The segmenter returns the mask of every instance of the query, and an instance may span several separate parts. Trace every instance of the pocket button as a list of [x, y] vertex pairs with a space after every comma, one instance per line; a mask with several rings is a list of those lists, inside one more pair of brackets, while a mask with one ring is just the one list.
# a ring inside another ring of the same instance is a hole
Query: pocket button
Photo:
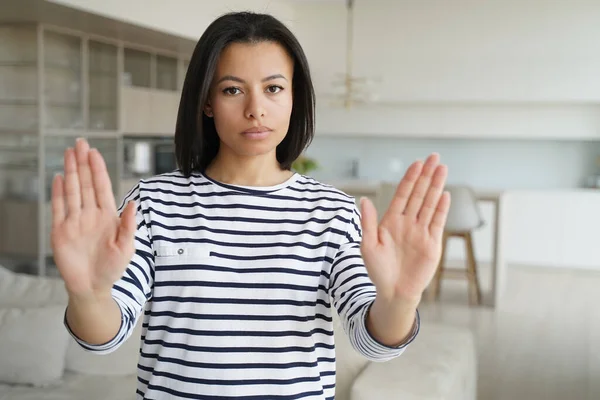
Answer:
[[184, 253], [184, 249], [180, 248], [179, 248], [177, 252], [180, 256], [181, 255]]

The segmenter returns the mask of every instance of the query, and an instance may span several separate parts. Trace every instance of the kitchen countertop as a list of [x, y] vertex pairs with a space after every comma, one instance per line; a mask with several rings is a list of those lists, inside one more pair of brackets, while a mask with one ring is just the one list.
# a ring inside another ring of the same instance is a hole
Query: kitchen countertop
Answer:
[[[352, 192], [371, 193], [375, 194], [380, 186], [384, 181], [371, 180], [365, 179], [342, 179], [340, 180], [327, 180], [323, 182], [343, 191]], [[505, 190], [497, 189], [480, 189], [474, 188], [475, 193], [479, 199], [491, 201], [496, 200], [505, 192]]]

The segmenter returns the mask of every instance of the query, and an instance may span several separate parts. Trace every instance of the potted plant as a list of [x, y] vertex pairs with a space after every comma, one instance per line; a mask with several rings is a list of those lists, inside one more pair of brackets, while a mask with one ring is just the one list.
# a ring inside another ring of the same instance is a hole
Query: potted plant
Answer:
[[304, 155], [300, 155], [292, 164], [292, 170], [302, 175], [307, 175], [311, 171], [318, 169], [319, 167], [318, 163], [312, 158], [308, 157]]

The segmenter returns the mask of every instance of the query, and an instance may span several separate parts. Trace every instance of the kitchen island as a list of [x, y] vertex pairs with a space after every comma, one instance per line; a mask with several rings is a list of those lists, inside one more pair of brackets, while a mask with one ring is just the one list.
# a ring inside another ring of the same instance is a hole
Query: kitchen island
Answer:
[[[537, 190], [512, 189], [492, 190], [474, 188], [478, 199], [485, 225], [473, 233], [476, 260], [481, 265], [489, 265], [491, 269], [491, 293], [484, 298], [484, 304], [499, 308], [502, 304], [504, 289], [511, 283], [506, 280], [507, 268], [511, 266], [525, 266], [541, 268], [553, 268], [600, 271], [600, 190], [574, 188]], [[366, 196], [377, 202], [377, 191], [381, 182], [375, 181], [357, 181], [348, 180], [327, 182], [353, 196]], [[448, 243], [447, 260], [452, 264], [464, 261], [464, 246], [458, 239]], [[379, 214], [386, 206], [379, 205]]]

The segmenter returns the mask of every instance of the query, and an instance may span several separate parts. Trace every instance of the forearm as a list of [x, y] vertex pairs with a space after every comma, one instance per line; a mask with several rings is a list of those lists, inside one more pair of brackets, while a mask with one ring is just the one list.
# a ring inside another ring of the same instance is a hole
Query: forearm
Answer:
[[108, 291], [107, 294], [97, 297], [84, 299], [75, 297], [70, 295], [66, 315], [67, 323], [73, 334], [83, 341], [92, 345], [98, 345], [107, 343], [117, 335], [121, 326], [121, 310]]
[[386, 301], [377, 296], [371, 308], [367, 317], [366, 325], [369, 332], [376, 340], [385, 345], [391, 347], [396, 347], [406, 342], [410, 337], [413, 332], [416, 316], [417, 309], [420, 299], [404, 299], [392, 301]]

